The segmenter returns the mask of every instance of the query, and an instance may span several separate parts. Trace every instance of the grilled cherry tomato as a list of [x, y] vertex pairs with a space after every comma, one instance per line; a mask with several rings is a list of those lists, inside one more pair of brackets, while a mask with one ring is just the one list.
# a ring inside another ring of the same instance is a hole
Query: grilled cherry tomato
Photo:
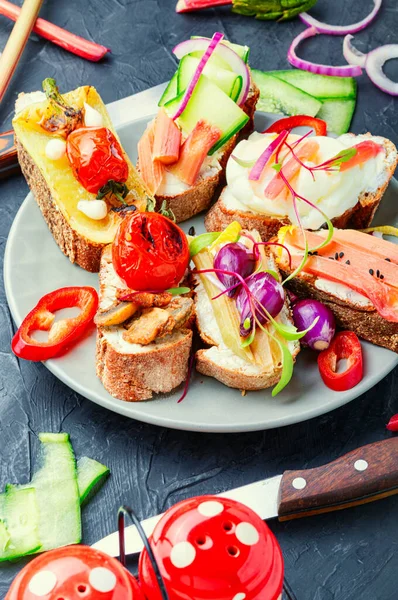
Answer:
[[159, 213], [149, 212], [135, 213], [123, 219], [118, 229], [112, 248], [113, 265], [117, 273], [125, 282], [130, 289], [141, 291], [162, 291], [177, 286], [185, 274], [189, 261], [189, 248], [185, 234], [174, 222]]
[[[321, 352], [318, 357], [318, 365], [321, 376], [325, 384], [331, 389], [335, 391], [346, 391], [356, 386], [362, 380], [363, 374], [363, 367], [362, 350], [360, 342], [356, 334], [350, 331], [341, 331], [333, 339], [328, 349]], [[337, 362], [342, 359], [347, 359], [347, 366], [346, 370], [340, 373], [337, 372]]]
[[[181, 502], [170, 509], [158, 523], [149, 541], [160, 570], [170, 600], [202, 600], [206, 599], [229, 600], [276, 600], [281, 598], [283, 583], [283, 559], [278, 543], [266, 524], [251, 509], [233, 500], [211, 496], [203, 496]], [[141, 554], [139, 566], [140, 580], [144, 594], [148, 600], [161, 600], [161, 594], [146, 549]]]
[[279, 120], [274, 123], [267, 129], [262, 133], [280, 133], [284, 130], [291, 130], [295, 128], [304, 126], [312, 128], [317, 136], [327, 136], [327, 125], [325, 121], [312, 117], [304, 115], [297, 115], [291, 117], [283, 118]]
[[92, 193], [96, 193], [111, 179], [115, 181], [124, 183], [128, 179], [129, 169], [119, 142], [111, 131], [104, 127], [82, 127], [74, 130], [68, 137], [66, 150], [69, 162], [76, 177], [86, 190]]
[[[76, 342], [85, 333], [92, 323], [98, 306], [98, 296], [96, 290], [90, 287], [65, 287], [46, 294], [25, 318], [16, 333], [12, 341], [12, 351], [19, 357], [27, 360], [38, 361], [47, 360], [63, 352]], [[55, 313], [61, 309], [76, 307], [81, 309], [80, 313], [75, 317], [66, 318], [54, 323]], [[36, 341], [31, 335], [34, 330], [49, 331], [48, 341], [43, 342]]]
[[137, 582], [123, 566], [115, 559], [97, 550], [84, 546], [69, 546], [41, 554], [31, 562], [18, 574], [6, 596], [5, 600], [83, 600], [136, 600], [144, 600], [142, 593]]

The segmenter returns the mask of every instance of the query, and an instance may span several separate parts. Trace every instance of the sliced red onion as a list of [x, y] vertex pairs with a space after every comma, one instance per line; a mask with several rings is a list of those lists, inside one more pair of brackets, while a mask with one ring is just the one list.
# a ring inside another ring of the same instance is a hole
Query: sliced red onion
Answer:
[[[272, 317], [276, 317], [280, 312], [284, 304], [284, 288], [271, 274], [263, 272], [258, 272], [246, 279], [246, 284], [250, 291], [250, 295], [256, 312], [256, 317], [262, 325], [267, 321], [267, 317], [261, 309], [261, 305]], [[253, 315], [251, 309], [251, 304], [246, 290], [242, 287], [236, 299], [236, 306], [241, 316], [240, 333], [242, 337], [246, 337], [251, 333], [253, 326]]]
[[216, 32], [213, 36], [210, 42], [200, 61], [198, 66], [186, 91], [179, 107], [172, 119], [175, 120], [182, 114], [186, 107], [190, 99], [198, 81], [208, 61], [212, 55], [218, 44], [220, 43], [224, 36], [221, 32]]
[[[217, 271], [217, 276], [222, 283], [227, 289], [240, 283], [238, 277], [225, 274], [224, 271], [235, 272], [245, 279], [247, 277], [252, 274], [255, 264], [255, 260], [253, 254], [242, 243], [228, 243], [219, 250], [216, 255], [214, 261], [214, 266]], [[227, 291], [228, 297], [234, 297], [239, 288], [235, 287]]]
[[[214, 53], [224, 60], [230, 67], [235, 74], [242, 77], [242, 88], [236, 102], [241, 107], [245, 102], [249, 93], [250, 87], [250, 75], [249, 70], [246, 64], [238, 55], [235, 51], [221, 42], [217, 46]], [[173, 50], [174, 55], [179, 59], [186, 55], [196, 51], [201, 51], [206, 52], [209, 44], [209, 40], [205, 38], [197, 38], [195, 39], [190, 39], [180, 43]]]
[[367, 55], [358, 50], [352, 46], [351, 41], [354, 36], [350, 35], [346, 35], [344, 39], [343, 46], [343, 54], [345, 58], [350, 65], [356, 65], [365, 68], [366, 63]]
[[294, 303], [292, 310], [294, 323], [297, 329], [301, 331], [310, 327], [318, 316], [318, 321], [305, 335], [300, 341], [302, 345], [306, 346], [319, 351], [326, 350], [329, 346], [335, 334], [335, 319], [331, 310], [326, 305], [316, 300], [306, 299]]
[[268, 161], [271, 157], [274, 152], [278, 148], [280, 144], [284, 142], [289, 132], [287, 130], [283, 130], [267, 147], [258, 159], [251, 170], [249, 176], [249, 180], [254, 181], [258, 181], [260, 178], [264, 168]]
[[366, 54], [359, 51], [351, 44], [352, 35], [347, 35], [344, 40], [343, 51], [344, 56], [349, 63], [359, 65], [365, 68], [369, 79], [380, 89], [384, 92], [394, 96], [398, 96], [398, 84], [387, 77], [383, 70], [383, 66], [387, 61], [398, 57], [398, 44], [390, 44], [379, 47]]
[[296, 54], [296, 49], [300, 43], [304, 40], [317, 35], [319, 33], [315, 27], [310, 27], [305, 30], [294, 39], [288, 51], [288, 60], [294, 67], [314, 73], [318, 74], [345, 77], [354, 77], [362, 74], [362, 69], [358, 66], [345, 65], [343, 66], [331, 66], [315, 63], [301, 59]]
[[351, 25], [343, 26], [332, 25], [321, 22], [305, 12], [300, 14], [299, 17], [304, 23], [310, 27], [315, 27], [319, 33], [331, 35], [342, 35], [355, 33], [364, 29], [373, 21], [380, 9], [383, 0], [373, 0], [374, 4], [373, 10], [365, 18], [358, 22]]

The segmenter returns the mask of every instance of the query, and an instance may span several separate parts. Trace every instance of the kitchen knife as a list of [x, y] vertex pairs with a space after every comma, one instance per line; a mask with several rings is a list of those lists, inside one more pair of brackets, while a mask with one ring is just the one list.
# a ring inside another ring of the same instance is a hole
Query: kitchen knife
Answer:
[[[398, 436], [361, 447], [326, 465], [312, 469], [296, 471], [286, 471], [280, 475], [243, 486], [217, 495], [238, 501], [250, 507], [264, 520], [276, 517], [281, 521], [293, 519], [341, 509], [366, 503], [398, 493]], [[142, 542], [135, 527], [131, 526], [125, 529], [125, 540], [126, 554], [135, 554], [142, 550]], [[92, 546], [114, 557], [119, 555], [119, 540], [117, 531]], [[162, 514], [142, 521], [142, 525], [147, 536], [151, 535]]]

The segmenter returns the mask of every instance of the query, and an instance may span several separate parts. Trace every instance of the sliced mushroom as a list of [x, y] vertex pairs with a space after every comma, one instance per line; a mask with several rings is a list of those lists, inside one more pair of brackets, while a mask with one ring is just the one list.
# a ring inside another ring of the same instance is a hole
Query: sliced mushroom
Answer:
[[166, 310], [156, 307], [144, 309], [140, 317], [133, 320], [129, 328], [122, 334], [125, 341], [136, 344], [147, 345], [155, 340], [171, 333], [174, 328], [176, 323], [174, 317]]
[[135, 314], [140, 307], [136, 304], [132, 302], [116, 302], [109, 308], [104, 311], [98, 311], [94, 319], [95, 324], [98, 326], [107, 326], [118, 325], [124, 322]]
[[192, 313], [193, 309], [193, 300], [190, 298], [180, 297], [176, 297], [168, 305], [165, 310], [171, 314], [175, 321], [175, 328], [179, 328], [183, 326], [190, 317]]

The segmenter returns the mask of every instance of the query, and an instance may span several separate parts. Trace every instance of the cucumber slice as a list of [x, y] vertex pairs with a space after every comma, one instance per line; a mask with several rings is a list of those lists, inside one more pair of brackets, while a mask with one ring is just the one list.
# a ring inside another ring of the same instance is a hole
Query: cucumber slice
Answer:
[[252, 72], [252, 77], [260, 91], [260, 98], [257, 104], [257, 110], [273, 113], [280, 113], [290, 116], [302, 114], [311, 116], [315, 116], [321, 108], [322, 104], [319, 100], [284, 81], [268, 73], [253, 69]]
[[323, 76], [300, 70], [284, 70], [280, 71], [271, 71], [269, 74], [282, 80], [317, 98], [356, 98], [357, 90], [357, 83], [355, 78], [349, 77]]
[[[194, 128], [198, 121], [202, 119], [215, 126], [221, 130], [222, 134], [219, 140], [212, 148], [209, 153], [211, 155], [221, 147], [236, 133], [246, 124], [249, 118], [239, 106], [203, 74], [201, 76], [184, 111], [178, 119], [178, 123], [187, 136]], [[171, 115], [175, 113], [182, 99], [183, 93], [165, 105], [166, 112]]]
[[0, 526], [0, 561], [10, 560], [36, 552], [41, 549], [41, 542], [39, 536], [39, 515], [36, 497], [36, 489], [29, 487], [22, 489], [8, 489], [5, 493], [0, 495], [0, 513], [1, 517]]
[[39, 438], [42, 444], [41, 449], [41, 458], [42, 466], [33, 476], [31, 483], [26, 485], [6, 486], [7, 492], [11, 490], [23, 490], [29, 488], [35, 488], [39, 515], [39, 536], [42, 546], [41, 550], [45, 551], [67, 545], [81, 542], [81, 529], [80, 498], [77, 480], [75, 456], [69, 440], [69, 435], [65, 433], [58, 434], [40, 433]]
[[349, 131], [356, 104], [356, 99], [334, 98], [324, 98], [322, 106], [319, 112], [316, 116], [326, 122], [328, 126], [328, 131], [336, 134], [341, 135]]
[[166, 103], [176, 96], [178, 92], [177, 91], [177, 72], [176, 72], [171, 79], [159, 101], [158, 104], [159, 107], [164, 106], [165, 102]]
[[77, 480], [79, 491], [81, 505], [85, 504], [98, 490], [107, 478], [110, 472], [109, 468], [95, 460], [88, 457], [82, 457], [77, 462]]
[[[234, 94], [236, 89], [238, 76], [233, 73], [232, 71], [226, 70], [215, 65], [209, 60], [202, 73], [205, 75], [223, 91], [230, 97]], [[200, 59], [187, 55], [181, 59], [177, 74], [177, 89], [179, 94], [185, 91], [193, 77], [196, 70], [200, 63]]]
[[[225, 39], [221, 42], [231, 48], [245, 63], [247, 63], [249, 58], [250, 53], [250, 49], [248, 46], [244, 45], [244, 46], [233, 43], [230, 42]], [[191, 36], [191, 39], [197, 39], [203, 37], [201, 36]], [[204, 52], [198, 52], [201, 56]], [[208, 39], [210, 42], [210, 38], [205, 38], [203, 39]]]

